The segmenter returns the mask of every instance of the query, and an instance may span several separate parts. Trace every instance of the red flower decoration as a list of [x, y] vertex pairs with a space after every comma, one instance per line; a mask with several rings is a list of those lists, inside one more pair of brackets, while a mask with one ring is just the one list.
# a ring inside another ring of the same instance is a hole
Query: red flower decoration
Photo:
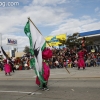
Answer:
[[42, 54], [42, 58], [46, 60], [47, 60], [51, 58], [52, 58], [52, 50], [51, 50], [48, 48], [47, 48], [43, 50]]

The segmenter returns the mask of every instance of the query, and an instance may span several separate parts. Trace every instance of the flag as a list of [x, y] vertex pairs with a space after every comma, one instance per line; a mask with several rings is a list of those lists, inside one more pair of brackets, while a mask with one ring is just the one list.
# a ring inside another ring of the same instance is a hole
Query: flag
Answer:
[[36, 74], [38, 77], [40, 81], [42, 87], [43, 82], [44, 84], [45, 82], [42, 75], [43, 75], [42, 62], [42, 52], [46, 46], [46, 42], [44, 38], [34, 24], [29, 20], [28, 19], [28, 23], [27, 21], [25, 28], [24, 26], [24, 31], [27, 36], [28, 36], [30, 44], [30, 50], [32, 57], [34, 54], [34, 58], [32, 59], [31, 59], [30, 63], [31, 61], [31, 65], [34, 69], [36, 73]]
[[2, 46], [1, 45], [1, 49], [3, 54], [7, 59], [8, 57], [8, 56], [4, 50]]
[[8, 61], [9, 59], [9, 61], [12, 65], [13, 66], [14, 65], [10, 57], [7, 55], [2, 46], [1, 45], [1, 49], [3, 54], [6, 58]]

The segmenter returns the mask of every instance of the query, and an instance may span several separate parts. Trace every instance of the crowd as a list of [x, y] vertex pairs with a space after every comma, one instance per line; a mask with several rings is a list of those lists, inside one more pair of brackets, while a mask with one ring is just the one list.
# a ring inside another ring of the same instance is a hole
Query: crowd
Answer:
[[[79, 49], [78, 49], [75, 47], [71, 49], [67, 48], [59, 49], [53, 49], [53, 57], [52, 58], [48, 60], [48, 65], [49, 63], [50, 68], [59, 68], [68, 67], [73, 68], [74, 67], [78, 67], [78, 62], [79, 56], [78, 55]], [[84, 59], [86, 68], [87, 67], [91, 67], [94, 66], [92, 67], [99, 66], [100, 64], [100, 52], [95, 52], [97, 53], [93, 52], [85, 52]]]
[[[48, 64], [51, 69], [56, 68], [71, 67], [69, 68], [78, 67], [78, 54], [79, 50], [75, 47], [71, 48], [73, 49], [65, 48], [59, 49], [53, 48], [52, 51], [53, 53], [53, 57], [51, 59], [47, 60], [47, 62]], [[15, 58], [11, 57], [11, 61], [13, 62], [13, 66], [14, 70], [29, 70], [31, 68], [30, 65], [30, 58], [26, 56], [22, 57], [19, 57]], [[94, 66], [92, 67], [100, 66], [100, 52], [95, 52], [97, 53], [93, 52], [86, 52], [84, 56], [85, 65], [86, 67], [90, 67]], [[0, 69], [1, 71], [4, 70], [5, 59], [1, 61], [0, 62]]]
[[[27, 70], [30, 69], [30, 64], [29, 64], [30, 62], [29, 62], [29, 57], [17, 57], [17, 58], [13, 58], [12, 56], [10, 59], [11, 59], [11, 61], [9, 61], [9, 60], [5, 59], [2, 60], [2, 61], [0, 61], [0, 69], [1, 71], [4, 70], [4, 64], [7, 62], [9, 63], [9, 62], [12, 62], [13, 65], [9, 64], [14, 67], [13, 68], [14, 70], [26, 70], [27, 69]], [[12, 67], [11, 67], [12, 68]]]

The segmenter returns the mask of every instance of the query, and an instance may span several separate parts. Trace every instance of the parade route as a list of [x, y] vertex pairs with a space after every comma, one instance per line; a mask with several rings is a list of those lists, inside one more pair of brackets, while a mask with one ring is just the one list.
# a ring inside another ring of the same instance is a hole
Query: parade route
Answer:
[[11, 76], [5, 76], [4, 71], [1, 71], [0, 74], [0, 100], [96, 100], [94, 99], [99, 100], [100, 96], [99, 94], [100, 92], [100, 67], [89, 67], [84, 70], [83, 69], [77, 70], [77, 68], [68, 68], [69, 72], [70, 70], [70, 75], [64, 68], [60, 69], [51, 69], [51, 74], [49, 79], [48, 86], [50, 90], [48, 91], [42, 91], [35, 83], [35, 76], [34, 70], [25, 70], [15, 71], [15, 73], [11, 73]]
[[[66, 78], [64, 79], [69, 78], [100, 78], [100, 67], [86, 67], [86, 68], [84, 71], [83, 69], [77, 70], [77, 68], [68, 68], [69, 72], [70, 70], [70, 75], [65, 68], [61, 68], [57, 69], [59, 68], [53, 69], [51, 69], [50, 72], [50, 79], [62, 79]], [[2, 72], [1, 70], [0, 75], [0, 80], [10, 80], [8, 79], [17, 80], [15, 79], [19, 80], [17, 79], [22, 80], [20, 79], [32, 80], [30, 79], [34, 80], [36, 77], [35, 73], [33, 69], [29, 70], [17, 70], [13, 73], [12, 71], [11, 76], [7, 75], [6, 77], [3, 70]]]

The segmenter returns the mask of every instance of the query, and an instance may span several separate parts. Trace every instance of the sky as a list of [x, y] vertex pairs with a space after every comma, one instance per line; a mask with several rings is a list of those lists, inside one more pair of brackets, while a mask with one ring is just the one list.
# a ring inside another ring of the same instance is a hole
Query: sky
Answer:
[[77, 32], [80, 33], [89, 31], [98, 30], [100, 29], [100, 0], [0, 0], [0, 33], [2, 36], [2, 45], [7, 51], [10, 47], [11, 49], [11, 45], [7, 45], [7, 38], [17, 39], [18, 43], [16, 44], [18, 45], [13, 47], [18, 48], [23, 48], [23, 50], [25, 46], [29, 46], [29, 40], [27, 36], [25, 35], [24, 30], [25, 25], [28, 20], [28, 16], [31, 19], [40, 31], [44, 37], [51, 36], [53, 36], [61, 34], [67, 34], [67, 36]]

